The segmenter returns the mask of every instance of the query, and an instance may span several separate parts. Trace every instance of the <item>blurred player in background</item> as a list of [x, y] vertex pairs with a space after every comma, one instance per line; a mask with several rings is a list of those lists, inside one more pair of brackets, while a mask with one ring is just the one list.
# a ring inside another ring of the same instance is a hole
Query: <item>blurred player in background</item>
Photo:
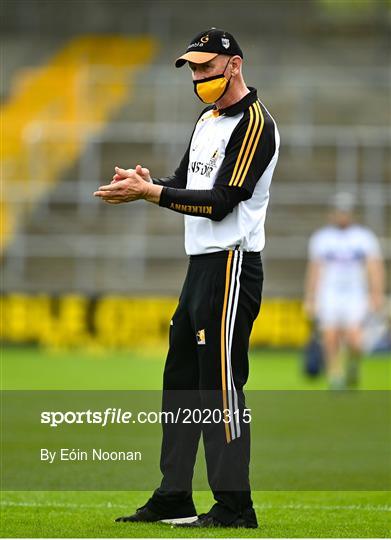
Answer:
[[[319, 325], [322, 337], [326, 367], [330, 388], [335, 389], [342, 389], [348, 386], [356, 386], [358, 382], [359, 361], [363, 348], [363, 328], [366, 317], [371, 313], [380, 311], [384, 302], [384, 267], [378, 240], [372, 231], [365, 227], [355, 223], [353, 214], [354, 198], [350, 193], [338, 193], [333, 200], [330, 223], [313, 234], [309, 243], [309, 261], [306, 274], [305, 295], [305, 308], [311, 319], [315, 319]], [[346, 365], [344, 365], [342, 351], [344, 345], [347, 349]]]

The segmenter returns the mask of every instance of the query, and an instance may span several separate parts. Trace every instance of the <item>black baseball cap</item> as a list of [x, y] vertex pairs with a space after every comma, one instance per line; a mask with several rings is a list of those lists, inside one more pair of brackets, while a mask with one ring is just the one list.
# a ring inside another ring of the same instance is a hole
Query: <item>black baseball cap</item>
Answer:
[[219, 54], [224, 54], [232, 56], [238, 55], [243, 59], [243, 55], [242, 51], [234, 37], [229, 33], [223, 30], [215, 28], [211, 28], [211, 29], [201, 32], [194, 37], [187, 48], [186, 53], [179, 57], [175, 62], [175, 66], [178, 68], [183, 66], [188, 61], [193, 62], [198, 64], [207, 62], [215, 57]]

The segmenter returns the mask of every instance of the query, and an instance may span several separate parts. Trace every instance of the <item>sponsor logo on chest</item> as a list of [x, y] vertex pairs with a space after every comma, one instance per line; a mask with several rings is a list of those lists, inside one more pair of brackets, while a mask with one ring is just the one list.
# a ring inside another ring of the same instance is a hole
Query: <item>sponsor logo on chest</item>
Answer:
[[189, 165], [189, 169], [191, 173], [200, 175], [209, 178], [214, 170], [217, 166], [217, 162], [219, 158], [220, 154], [217, 148], [213, 153], [211, 157], [208, 162], [198, 161], [191, 161]]

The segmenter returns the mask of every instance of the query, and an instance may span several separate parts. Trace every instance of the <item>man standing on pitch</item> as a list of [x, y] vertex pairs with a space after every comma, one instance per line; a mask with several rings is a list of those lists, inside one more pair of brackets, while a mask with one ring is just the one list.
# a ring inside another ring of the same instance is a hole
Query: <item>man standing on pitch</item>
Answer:
[[[190, 258], [188, 271], [176, 311], [171, 322], [169, 349], [165, 366], [163, 388], [163, 410], [176, 410], [185, 404], [191, 408], [221, 412], [220, 421], [190, 425], [184, 423], [164, 424], [161, 457], [162, 483], [145, 505], [131, 516], [121, 517], [117, 521], [140, 522], [163, 521], [195, 527], [257, 527], [257, 520], [252, 503], [249, 479], [250, 443], [249, 415], [245, 405], [243, 389], [248, 377], [248, 346], [253, 323], [260, 309], [262, 291], [263, 273], [260, 253], [265, 245], [264, 227], [270, 185], [279, 150], [279, 134], [274, 120], [258, 98], [256, 90], [246, 85], [242, 75], [243, 53], [234, 37], [227, 32], [213, 28], [197, 35], [174, 65], [180, 67], [187, 63], [191, 69], [195, 93], [207, 106], [202, 112], [196, 124], [184, 157], [173, 175], [167, 178], [151, 178], [149, 171], [139, 165], [134, 169], [117, 169], [111, 184], [99, 188], [95, 195], [112, 204], [144, 199], [185, 215], [185, 249]], [[208, 513], [197, 516], [192, 497], [192, 475], [201, 432], [204, 442], [209, 484], [217, 501]]]

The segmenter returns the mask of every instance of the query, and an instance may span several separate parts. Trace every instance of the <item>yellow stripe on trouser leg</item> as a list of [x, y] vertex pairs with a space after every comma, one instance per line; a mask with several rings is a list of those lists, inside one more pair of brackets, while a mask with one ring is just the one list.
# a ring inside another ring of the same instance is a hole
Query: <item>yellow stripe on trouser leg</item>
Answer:
[[[221, 360], [222, 382], [223, 406], [224, 410], [228, 409], [227, 398], [226, 375], [225, 361], [226, 353], [226, 319], [227, 303], [229, 292], [230, 278], [230, 274], [232, 259], [233, 251], [229, 251], [227, 260], [226, 269], [225, 291], [221, 324]], [[226, 437], [228, 444], [231, 440], [231, 438], [228, 421], [226, 417], [226, 413], [224, 411], [225, 428], [226, 433]]]

